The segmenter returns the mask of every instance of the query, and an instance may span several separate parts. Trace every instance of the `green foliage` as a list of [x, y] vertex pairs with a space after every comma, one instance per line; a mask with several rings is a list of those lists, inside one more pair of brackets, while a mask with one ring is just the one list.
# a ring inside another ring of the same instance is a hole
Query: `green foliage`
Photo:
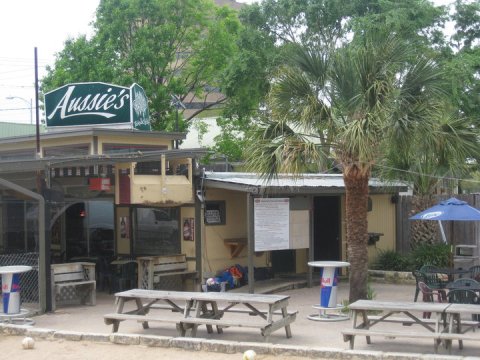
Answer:
[[422, 244], [413, 249], [411, 254], [412, 262], [415, 269], [419, 269], [422, 265], [432, 265], [440, 267], [448, 267], [451, 265], [452, 255], [451, 245], [445, 244], [436, 244], [432, 245], [428, 244]]
[[401, 254], [393, 250], [388, 250], [380, 251], [372, 268], [377, 270], [392, 271], [412, 271], [419, 268], [424, 265], [432, 265], [440, 267], [449, 267], [451, 263], [451, 246], [446, 244], [421, 244], [407, 254]]
[[393, 250], [383, 250], [379, 252], [374, 265], [373, 264], [373, 269], [379, 270], [390, 271], [409, 271], [413, 270], [412, 265], [411, 256], [401, 254]]
[[[226, 101], [224, 96], [211, 97], [212, 92], [219, 96], [218, 89], [222, 87], [222, 74], [229, 64], [229, 60], [238, 50], [236, 39], [241, 26], [236, 13], [232, 9], [215, 7], [211, 0], [102, 0], [97, 10], [93, 36], [89, 40], [84, 36], [66, 41], [64, 50], [57, 54], [54, 67], [47, 69], [47, 75], [42, 82], [42, 91], [47, 92], [66, 83], [94, 81], [99, 81], [126, 86], [137, 83], [144, 88], [148, 98], [153, 127], [157, 130], [173, 130], [176, 117], [176, 112], [171, 100], [171, 95], [176, 95], [185, 105], [194, 101], [198, 104], [203, 104], [202, 108], [196, 110], [195, 114]], [[180, 118], [180, 131], [186, 128]]]

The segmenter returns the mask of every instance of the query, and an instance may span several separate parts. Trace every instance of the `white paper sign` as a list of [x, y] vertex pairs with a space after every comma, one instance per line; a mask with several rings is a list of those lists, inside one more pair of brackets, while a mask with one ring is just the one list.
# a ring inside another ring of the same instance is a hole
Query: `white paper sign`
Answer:
[[263, 251], [289, 249], [289, 198], [254, 198], [254, 221], [255, 243], [255, 251]]

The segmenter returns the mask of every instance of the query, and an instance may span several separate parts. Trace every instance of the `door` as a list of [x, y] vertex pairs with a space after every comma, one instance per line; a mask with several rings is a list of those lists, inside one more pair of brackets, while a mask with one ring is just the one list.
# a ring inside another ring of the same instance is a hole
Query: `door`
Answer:
[[271, 252], [272, 267], [274, 274], [283, 273], [295, 273], [296, 264], [295, 261], [295, 250], [275, 250]]
[[314, 260], [329, 260], [336, 261], [341, 260], [340, 225], [340, 220], [341, 216], [340, 211], [340, 196], [323, 196], [314, 198]]

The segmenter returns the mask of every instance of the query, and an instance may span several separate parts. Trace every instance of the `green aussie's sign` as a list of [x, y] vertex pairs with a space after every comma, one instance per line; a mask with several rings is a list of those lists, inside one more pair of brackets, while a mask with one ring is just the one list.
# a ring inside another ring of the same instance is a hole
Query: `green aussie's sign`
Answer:
[[134, 128], [141, 130], [151, 130], [148, 109], [148, 100], [142, 87], [137, 84], [133, 84], [131, 88], [98, 82], [91, 83], [81, 83], [69, 84], [45, 94], [46, 125], [50, 127], [89, 125], [112, 124], [120, 124], [131, 123]]

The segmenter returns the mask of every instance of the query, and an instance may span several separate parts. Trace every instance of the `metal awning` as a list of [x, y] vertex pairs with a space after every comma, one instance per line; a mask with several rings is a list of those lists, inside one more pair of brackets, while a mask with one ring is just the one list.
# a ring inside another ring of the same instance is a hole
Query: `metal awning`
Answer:
[[138, 151], [134, 153], [113, 154], [93, 155], [83, 155], [59, 157], [48, 157], [37, 159], [16, 159], [0, 160], [0, 174], [5, 173], [9, 173], [28, 172], [44, 170], [47, 168], [64, 167], [77, 167], [97, 165], [114, 165], [118, 163], [133, 162], [140, 162], [159, 161], [163, 155], [169, 160], [188, 158], [199, 158], [207, 154], [208, 150], [201, 148], [196, 149], [185, 149], [163, 150], [143, 152]]

